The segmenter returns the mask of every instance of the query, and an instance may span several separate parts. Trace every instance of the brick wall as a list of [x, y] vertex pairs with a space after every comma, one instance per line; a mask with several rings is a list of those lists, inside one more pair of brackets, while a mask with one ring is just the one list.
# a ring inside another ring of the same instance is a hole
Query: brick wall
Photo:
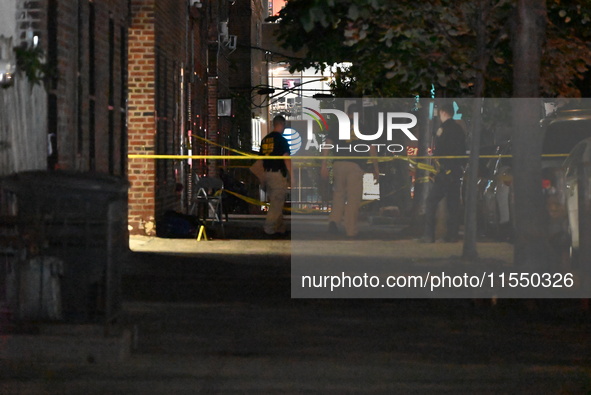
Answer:
[[[130, 154], [156, 154], [155, 62], [155, 44], [156, 40], [155, 11], [155, 0], [131, 0], [131, 22], [129, 30], [128, 57], [128, 90], [128, 146]], [[155, 159], [131, 159], [128, 166], [128, 178], [130, 182], [129, 201], [129, 223], [131, 227], [131, 232], [136, 234], [142, 231], [145, 223], [155, 216]]]
[[[208, 106], [206, 138], [214, 143], [226, 146], [233, 125], [232, 118], [228, 117], [218, 117], [217, 112], [217, 105], [218, 99], [224, 99], [231, 98], [231, 92], [229, 83], [231, 70], [230, 71], [229, 50], [220, 39], [220, 23], [224, 21], [228, 21], [228, 27], [232, 23], [229, 19], [230, 11], [230, 7], [234, 7], [231, 2], [218, 1], [216, 2], [210, 2], [208, 6], [210, 15], [208, 33], [208, 71], [207, 75], [208, 81]], [[224, 161], [216, 160], [208, 160], [207, 164], [206, 173], [211, 176], [217, 176], [219, 167], [223, 166]], [[209, 145], [206, 151], [208, 155], [216, 155], [229, 152], [222, 152], [219, 147], [213, 145]]]
[[[157, 75], [156, 93], [157, 97], [156, 104], [157, 118], [157, 150], [161, 154], [177, 155], [181, 153], [181, 144], [185, 139], [186, 124], [180, 124], [185, 119], [182, 113], [186, 92], [186, 82], [183, 76], [188, 64], [187, 42], [188, 12], [187, 2], [183, 0], [157, 1], [156, 37]], [[162, 213], [169, 209], [181, 210], [175, 189], [177, 183], [183, 183], [182, 175], [186, 161], [174, 160], [159, 160], [156, 165], [156, 213]]]
[[[207, 75], [208, 66], [207, 62], [208, 56], [208, 27], [209, 23], [207, 6], [204, 5], [200, 8], [193, 7], [191, 10], [191, 34], [193, 38], [193, 45], [191, 49], [193, 66], [192, 64], [193, 75], [191, 76], [190, 111], [190, 127], [193, 138], [191, 142], [191, 147], [193, 155], [206, 155], [208, 147], [200, 140], [194, 136], [206, 137], [207, 124], [208, 120], [208, 73]], [[192, 163], [193, 171], [200, 175], [207, 173], [205, 162], [204, 160], [197, 160]], [[190, 194], [186, 197], [190, 199]]]
[[[189, 170], [186, 161], [127, 159], [127, 153], [136, 154], [177, 154], [186, 152], [188, 131], [219, 141], [219, 136], [229, 135], [230, 120], [217, 118], [217, 98], [230, 96], [227, 52], [218, 51], [217, 37], [220, 20], [227, 20], [230, 2], [222, 0], [203, 1], [203, 8], [189, 10], [186, 0], [40, 0], [29, 4], [38, 4], [42, 15], [41, 40], [47, 51], [48, 61], [56, 66], [58, 73], [48, 86], [48, 132], [54, 136], [53, 153], [48, 159], [48, 167], [110, 174], [128, 178], [131, 184], [129, 194], [129, 221], [134, 233], [143, 233], [142, 224], [170, 209], [182, 210], [175, 187], [179, 182], [189, 186]], [[194, 154], [201, 153], [193, 143]]]
[[239, 96], [241, 101], [236, 104], [246, 106], [247, 108], [237, 108], [235, 123], [237, 124], [241, 134], [234, 141], [241, 144], [243, 150], [249, 150], [252, 137], [251, 120], [253, 116], [267, 118], [266, 108], [252, 108], [253, 87], [268, 83], [267, 68], [265, 58], [265, 53], [262, 49], [262, 25], [268, 13], [268, 1], [252, 0], [235, 3], [230, 9], [230, 34], [237, 35], [237, 49], [229, 55], [231, 73], [230, 78], [230, 83], [235, 95]]
[[[47, 24], [46, 44], [49, 58], [56, 64], [58, 73], [49, 88], [50, 112], [49, 132], [56, 135], [54, 149], [57, 153], [50, 163], [50, 167], [80, 171], [93, 171], [115, 175], [125, 176], [126, 147], [125, 118], [121, 116], [125, 92], [124, 82], [126, 53], [122, 49], [126, 39], [128, 10], [126, 2], [115, 0], [96, 1], [58, 0], [46, 0]], [[48, 29], [53, 29], [53, 38]]]
[[[129, 38], [129, 153], [142, 154], [175, 155], [182, 153], [181, 149], [185, 147], [186, 132], [190, 123], [186, 116], [188, 101], [188, 79], [184, 77], [189, 71], [189, 58], [187, 48], [187, 31], [190, 24], [186, 0], [131, 0], [132, 14]], [[143, 233], [146, 222], [156, 219], [168, 210], [182, 211], [176, 189], [177, 183], [186, 184], [186, 161], [167, 159], [150, 160], [132, 159], [129, 165], [129, 178], [131, 185], [129, 196], [129, 220], [133, 233]]]

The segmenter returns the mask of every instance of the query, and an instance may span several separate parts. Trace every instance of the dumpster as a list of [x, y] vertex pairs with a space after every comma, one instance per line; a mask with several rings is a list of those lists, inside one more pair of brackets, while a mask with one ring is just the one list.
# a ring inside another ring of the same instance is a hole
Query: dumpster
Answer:
[[13, 315], [22, 321], [59, 321], [63, 319], [61, 308], [61, 278], [63, 274], [63, 262], [55, 257], [35, 256], [16, 261], [7, 267], [7, 297], [8, 305], [12, 307]]
[[[121, 308], [121, 267], [129, 248], [127, 221], [127, 192], [129, 185], [126, 180], [110, 176], [85, 173], [32, 171], [15, 174], [1, 180], [1, 187], [15, 194], [17, 207], [16, 219], [22, 250], [6, 278], [9, 306], [16, 320], [58, 319], [67, 323], [96, 323], [102, 321], [108, 323], [116, 320]], [[61, 262], [49, 266], [45, 262]]]

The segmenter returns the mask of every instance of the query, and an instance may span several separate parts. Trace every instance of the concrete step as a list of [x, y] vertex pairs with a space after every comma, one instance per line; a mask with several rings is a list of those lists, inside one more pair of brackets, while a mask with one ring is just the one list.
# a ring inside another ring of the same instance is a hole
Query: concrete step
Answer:
[[133, 342], [133, 331], [126, 328], [109, 328], [108, 334], [104, 325], [90, 325], [42, 324], [24, 333], [11, 333], [2, 335], [2, 347], [0, 347], [0, 360], [48, 361], [55, 362], [108, 364], [125, 360], [131, 353]]

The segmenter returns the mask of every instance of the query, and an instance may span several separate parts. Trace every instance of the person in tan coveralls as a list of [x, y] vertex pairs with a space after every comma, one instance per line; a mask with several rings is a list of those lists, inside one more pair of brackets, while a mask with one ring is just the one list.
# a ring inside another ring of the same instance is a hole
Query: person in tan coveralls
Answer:
[[[357, 237], [359, 230], [358, 222], [360, 205], [362, 201], [363, 187], [363, 177], [365, 173], [363, 166], [367, 163], [367, 159], [347, 159], [347, 157], [358, 156], [364, 155], [357, 152], [353, 149], [349, 150], [336, 150], [332, 149], [332, 154], [336, 156], [342, 156], [344, 159], [335, 159], [333, 165], [333, 199], [332, 208], [329, 218], [329, 232], [334, 234], [339, 233], [339, 226], [342, 224], [347, 237], [352, 238]], [[335, 146], [339, 144], [338, 135], [338, 130], [337, 133], [330, 133], [326, 140], [326, 143]], [[322, 160], [321, 177], [327, 180], [328, 176], [327, 160]], [[379, 170], [377, 160], [372, 160], [374, 179], [376, 183], [379, 178]], [[353, 104], [348, 107], [347, 113], [352, 121], [353, 119], [353, 114], [359, 110], [357, 106]], [[346, 141], [346, 144], [354, 145], [357, 140]], [[376, 154], [375, 149], [371, 149], [369, 154], [374, 157]], [[352, 133], [352, 138], [356, 139], [356, 135]], [[326, 156], [329, 151], [327, 150], [323, 152]]]

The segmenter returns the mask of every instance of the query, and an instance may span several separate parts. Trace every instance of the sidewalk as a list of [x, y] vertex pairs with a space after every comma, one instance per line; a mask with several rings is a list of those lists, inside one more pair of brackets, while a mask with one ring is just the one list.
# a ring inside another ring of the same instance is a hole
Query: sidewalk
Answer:
[[[486, 306], [470, 300], [290, 299], [290, 246], [293, 240], [235, 239], [205, 241], [133, 237], [129, 241], [133, 251], [124, 272], [123, 287], [125, 300], [121, 325], [134, 330], [136, 347], [124, 361], [71, 363], [55, 361], [3, 361], [0, 365], [0, 393], [9, 395], [68, 394], [123, 394], [127, 395], [221, 393], [269, 394], [422, 393], [588, 393], [591, 388], [591, 319], [568, 301], [542, 302], [538, 307], [509, 302]], [[407, 258], [428, 261], [461, 253], [461, 245], [437, 243], [427, 246], [408, 240], [314, 240], [319, 235], [308, 234], [308, 240], [300, 241], [346, 255], [365, 245], [385, 256], [395, 250]], [[511, 246], [500, 243], [481, 243], [478, 251], [489, 258], [510, 257]], [[244, 224], [252, 233], [257, 221]]]
[[[167, 239], [144, 236], [130, 236], [130, 249], [137, 252], [151, 252], [216, 255], [220, 258], [224, 253], [231, 256], [252, 254], [261, 255], [273, 254], [280, 255], [289, 255], [303, 251], [322, 255], [338, 256], [367, 255], [369, 251], [372, 257], [385, 257], [416, 262], [438, 259], [457, 259], [462, 256], [463, 242], [423, 244], [411, 239], [400, 239], [401, 225], [363, 225], [358, 239], [350, 240], [326, 233], [326, 218], [321, 216], [307, 216], [292, 222], [291, 240], [277, 240], [266, 237], [262, 232], [263, 216], [245, 217], [241, 216], [228, 222], [225, 225], [226, 238], [213, 238], [207, 241], [197, 241], [193, 239]], [[497, 261], [507, 265], [513, 263], [513, 245], [503, 242], [486, 241], [477, 243], [478, 258], [483, 261]]]

